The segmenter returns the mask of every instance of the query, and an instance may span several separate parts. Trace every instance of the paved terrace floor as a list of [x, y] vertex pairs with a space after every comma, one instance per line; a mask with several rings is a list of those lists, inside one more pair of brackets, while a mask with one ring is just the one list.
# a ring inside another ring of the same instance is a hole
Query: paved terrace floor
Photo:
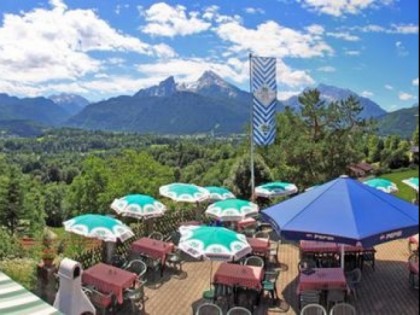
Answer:
[[[406, 315], [419, 314], [419, 302], [418, 291], [408, 288], [408, 276], [407, 261], [409, 254], [406, 240], [398, 240], [375, 247], [377, 251], [376, 256], [376, 267], [374, 272], [367, 264], [364, 269], [362, 281], [358, 290], [358, 301], [351, 300], [351, 304], [355, 306], [359, 315]], [[154, 286], [151, 282], [146, 289], [147, 300], [145, 307], [145, 315], [188, 315], [193, 314], [193, 308], [203, 302], [201, 298], [203, 292], [209, 288], [210, 268], [210, 262], [186, 262], [183, 267], [187, 274], [186, 278], [181, 280], [172, 277], [173, 273], [168, 268], [159, 286]], [[268, 308], [269, 300], [264, 298], [259, 308], [255, 311], [253, 315], [298, 314], [296, 289], [298, 273], [297, 267], [298, 261], [298, 247], [294, 244], [281, 244], [279, 259], [282, 271], [278, 283], [278, 290], [281, 299], [280, 308]], [[218, 263], [213, 263], [213, 272], [217, 267]]]

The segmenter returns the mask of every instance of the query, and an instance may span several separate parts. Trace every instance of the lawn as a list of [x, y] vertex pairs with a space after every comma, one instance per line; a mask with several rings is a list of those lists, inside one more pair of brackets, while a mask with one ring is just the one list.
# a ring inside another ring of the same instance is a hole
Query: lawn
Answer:
[[411, 177], [418, 177], [419, 173], [418, 169], [414, 170], [411, 170], [400, 172], [385, 174], [379, 177], [384, 178], [385, 178], [392, 181], [393, 182], [398, 186], [399, 191], [396, 195], [408, 201], [411, 201], [416, 195], [415, 190], [410, 187], [402, 182], [402, 180], [407, 179]]

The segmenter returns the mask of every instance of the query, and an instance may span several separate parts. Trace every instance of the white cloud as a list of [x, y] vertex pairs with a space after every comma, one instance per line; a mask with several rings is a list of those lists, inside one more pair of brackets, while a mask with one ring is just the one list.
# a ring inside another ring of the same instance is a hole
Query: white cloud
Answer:
[[263, 8], [248, 7], [244, 9], [245, 12], [249, 14], [265, 14], [265, 10], [261, 9]]
[[117, 4], [114, 12], [118, 15], [120, 14], [123, 9], [127, 9], [131, 6], [128, 4]]
[[360, 39], [358, 36], [350, 34], [351, 33], [345, 32], [329, 32], [325, 35], [339, 39], [342, 39], [346, 41], [353, 41], [351, 42], [359, 41]]
[[390, 90], [390, 91], [395, 89], [394, 88], [392, 85], [387, 84], [383, 87], [385, 87], [385, 89]]
[[368, 98], [374, 96], [374, 93], [370, 91], [363, 91], [361, 94], [362, 96]]
[[199, 33], [208, 30], [212, 25], [200, 18], [198, 12], [187, 12], [186, 7], [179, 5], [173, 7], [163, 2], [160, 2], [152, 5], [149, 9], [142, 11], [147, 24], [140, 28], [144, 33], [155, 36], [167, 36], [165, 37], [184, 36]]
[[331, 73], [336, 71], [336, 68], [335, 68], [331, 66], [324, 66], [317, 69], [317, 70], [321, 72]]
[[395, 46], [397, 50], [398, 55], [402, 57], [408, 56], [409, 54], [409, 53], [402, 42], [401, 41], [397, 41], [395, 44]]
[[358, 56], [362, 53], [360, 51], [356, 50], [345, 50], [345, 54], [349, 56]]
[[283, 101], [288, 100], [290, 97], [298, 95], [302, 92], [300, 91], [296, 91], [290, 90], [292, 91], [279, 91], [277, 95], [278, 100]]
[[412, 84], [415, 86], [419, 86], [419, 78], [415, 78], [417, 79], [413, 79]]
[[379, 33], [396, 34], [407, 35], [414, 34], [418, 34], [419, 32], [419, 26], [415, 24], [390, 24], [392, 25], [386, 27], [374, 24], [368, 24], [370, 25], [362, 26], [356, 26], [349, 29], [356, 30], [367, 33]]
[[306, 32], [302, 32], [282, 26], [273, 21], [268, 21], [262, 24], [258, 25], [256, 29], [249, 29], [245, 27], [238, 21], [227, 22], [220, 24], [215, 30], [218, 36], [223, 40], [233, 45], [229, 49], [232, 53], [241, 54], [250, 51], [258, 55], [265, 56], [276, 56], [280, 58], [287, 57], [305, 58], [318, 57], [328, 54], [333, 54], [333, 49], [324, 42], [321, 36]]
[[399, 92], [399, 99], [403, 101], [406, 101], [414, 99], [415, 97], [414, 95], [404, 92]]
[[157, 56], [161, 58], [172, 58], [177, 56], [177, 54], [173, 49], [173, 48], [165, 44], [157, 44], [159, 45], [155, 45], [153, 48]]
[[371, 0], [298, 0], [296, 1], [302, 3], [304, 7], [308, 8], [317, 12], [330, 15], [337, 17], [347, 14], [358, 14], [363, 10], [376, 5], [384, 5], [388, 4], [393, 1]]
[[317, 35], [321, 35], [324, 34], [325, 30], [324, 27], [318, 24], [314, 24], [307, 27], [306, 28], [307, 31], [311, 34]]
[[[249, 79], [248, 61], [243, 61], [236, 58], [231, 58], [224, 62], [218, 62], [208, 59], [193, 58], [191, 59], [174, 59], [159, 63], [141, 64], [137, 65], [137, 70], [148, 77], [158, 76], [163, 77], [173, 76], [182, 81], [195, 81], [201, 76], [204, 71], [211, 70], [218, 74], [222, 77], [230, 80], [238, 84], [246, 83]], [[306, 71], [292, 69], [281, 60], [277, 60], [277, 79], [279, 83], [289, 87], [296, 87], [308, 85], [315, 82]]]
[[161, 56], [171, 54], [170, 48], [162, 45], [153, 46], [143, 42], [139, 39], [122, 33], [112, 27], [92, 10], [86, 9], [68, 9], [64, 2], [59, 0], [50, 0], [51, 9], [41, 8], [17, 14], [4, 14], [3, 22], [0, 26], [0, 78], [2, 91], [7, 91], [11, 93], [14, 89], [4, 90], [11, 85], [16, 84], [21, 91], [27, 88], [30, 94], [37, 92], [33, 88], [33, 83], [47, 82], [51, 80], [78, 80], [89, 74], [94, 74], [100, 71], [105, 65], [110, 63], [112, 59], [101, 61], [92, 57], [89, 53], [98, 51], [111, 52], [133, 52], [139, 54]]

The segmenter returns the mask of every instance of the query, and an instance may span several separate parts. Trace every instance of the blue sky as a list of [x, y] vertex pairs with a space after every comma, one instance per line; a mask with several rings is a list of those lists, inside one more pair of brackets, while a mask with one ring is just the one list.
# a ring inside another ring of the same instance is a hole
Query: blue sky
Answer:
[[296, 94], [306, 87], [322, 83], [350, 89], [375, 101], [388, 111], [410, 106], [418, 102], [418, 61], [419, 57], [418, 26], [418, 1], [406, 0], [245, 0], [238, 1], [214, 0], [199, 1], [189, 0], [169, 1], [87, 0], [0, 0], [0, 92], [18, 96], [45, 96], [62, 92], [79, 94], [93, 101], [123, 94], [133, 94], [140, 89], [155, 84], [173, 74], [178, 82], [194, 81], [206, 70], [213, 70], [227, 80], [245, 90], [249, 90], [248, 54], [276, 57], [280, 100]]

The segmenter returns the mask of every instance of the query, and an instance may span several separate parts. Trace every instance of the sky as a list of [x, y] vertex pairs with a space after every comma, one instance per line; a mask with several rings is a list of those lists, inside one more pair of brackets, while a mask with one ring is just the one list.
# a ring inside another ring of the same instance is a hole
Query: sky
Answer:
[[200, 0], [134, 1], [130, 0], [0, 0], [0, 92], [20, 97], [47, 96], [64, 92], [78, 94], [92, 101], [96, 101], [119, 95], [132, 95], [140, 89], [154, 85], [172, 75], [179, 82], [189, 82], [197, 80], [205, 70], [212, 70], [231, 83], [249, 92], [249, 54], [277, 58], [278, 95], [281, 100], [322, 83], [349, 89], [376, 102], [387, 111], [411, 106], [418, 102], [419, 18], [419, 1], [413, 0]]

